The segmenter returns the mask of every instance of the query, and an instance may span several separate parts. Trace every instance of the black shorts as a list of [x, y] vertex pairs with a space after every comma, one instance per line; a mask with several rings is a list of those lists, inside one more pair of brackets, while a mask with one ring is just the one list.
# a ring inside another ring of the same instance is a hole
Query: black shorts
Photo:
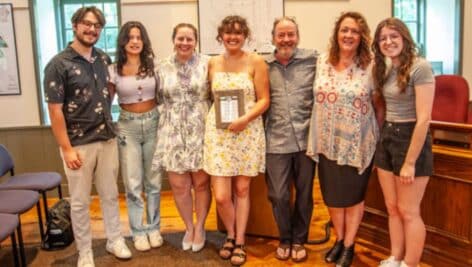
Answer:
[[[383, 126], [377, 147], [374, 164], [380, 168], [394, 173], [395, 175], [399, 176], [402, 167], [409, 147], [416, 122], [404, 122], [398, 123], [386, 121]], [[433, 164], [432, 141], [430, 132], [428, 131], [424, 144], [415, 164], [415, 177], [430, 176], [433, 174]]]

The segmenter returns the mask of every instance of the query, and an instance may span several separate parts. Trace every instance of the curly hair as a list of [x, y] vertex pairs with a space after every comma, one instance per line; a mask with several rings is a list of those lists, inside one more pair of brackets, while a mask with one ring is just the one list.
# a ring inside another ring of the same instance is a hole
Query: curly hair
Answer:
[[370, 33], [370, 29], [363, 15], [358, 12], [351, 11], [349, 12], [342, 13], [340, 17], [336, 20], [332, 35], [330, 39], [329, 56], [328, 60], [330, 64], [335, 65], [339, 64], [340, 58], [340, 47], [337, 39], [341, 24], [345, 18], [350, 18], [355, 20], [359, 27], [360, 31], [359, 33], [361, 38], [360, 43], [357, 49], [357, 62], [358, 66], [364, 69], [369, 65], [372, 59], [372, 55], [370, 50], [371, 40]]
[[135, 21], [129, 21], [122, 26], [118, 35], [117, 44], [117, 66], [118, 74], [122, 75], [123, 66], [127, 61], [127, 53], [125, 47], [129, 41], [129, 34], [132, 28], [136, 28], [140, 31], [141, 37], [143, 44], [143, 48], [140, 54], [140, 65], [138, 69], [138, 75], [142, 77], [150, 76], [150, 77], [154, 76], [154, 54], [151, 45], [150, 39], [144, 26], [141, 22]]
[[251, 32], [248, 26], [247, 20], [244, 18], [240, 16], [236, 15], [231, 15], [226, 17], [222, 20], [222, 21], [217, 30], [218, 32], [216, 39], [217, 41], [221, 43], [222, 41], [222, 37], [224, 33], [229, 33], [236, 32], [236, 24], [239, 25], [239, 30], [243, 33], [244, 37], [250, 39]]
[[406, 25], [400, 19], [391, 17], [384, 20], [379, 23], [376, 29], [372, 46], [372, 50], [374, 53], [375, 64], [373, 68], [373, 79], [375, 88], [380, 95], [382, 95], [382, 90], [387, 78], [387, 68], [385, 55], [382, 54], [380, 47], [381, 37], [380, 35], [383, 28], [387, 27], [398, 32], [402, 38], [403, 42], [403, 48], [399, 56], [400, 64], [397, 71], [397, 85], [400, 89], [402, 93], [405, 91], [410, 78], [409, 74], [414, 61], [418, 54], [416, 45]]

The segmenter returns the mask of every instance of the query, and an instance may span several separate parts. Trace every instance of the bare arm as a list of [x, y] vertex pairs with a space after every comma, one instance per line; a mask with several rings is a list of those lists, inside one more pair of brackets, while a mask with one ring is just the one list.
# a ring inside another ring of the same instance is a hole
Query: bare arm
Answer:
[[109, 83], [108, 81], [107, 86], [110, 96], [110, 101], [113, 102], [114, 96], [116, 92], [115, 84], [114, 84], [110, 82]]
[[213, 103], [214, 101], [214, 94], [213, 96], [211, 85], [212, 87], [212, 82], [215, 65], [216, 56], [213, 56], [209, 59], [208, 64], [208, 72], [207, 76], [208, 86], [208, 90], [210, 98], [210, 103]]
[[228, 126], [228, 130], [235, 132], [239, 132], [245, 129], [248, 123], [256, 118], [265, 112], [269, 107], [270, 101], [269, 88], [269, 84], [268, 71], [267, 66], [263, 58], [257, 55], [250, 55], [254, 58], [250, 61], [254, 63], [254, 85], [256, 97], [256, 102], [252, 109], [242, 116], [233, 122]]
[[376, 118], [378, 125], [379, 129], [381, 129], [383, 125], [385, 118], [386, 108], [385, 101], [378, 93], [374, 92], [372, 95], [372, 101]]
[[62, 152], [64, 161], [65, 161], [67, 167], [74, 170], [79, 169], [82, 165], [82, 161], [78, 152], [72, 146], [68, 137], [64, 115], [62, 108], [63, 104], [49, 103], [48, 106], [49, 114], [51, 122], [51, 127], [56, 140]]
[[434, 97], [434, 83], [429, 83], [415, 86], [416, 102], [416, 109], [417, 119], [405, 160], [400, 171], [400, 178], [402, 183], [412, 183], [415, 176], [415, 165], [418, 157], [424, 144], [429, 127]]

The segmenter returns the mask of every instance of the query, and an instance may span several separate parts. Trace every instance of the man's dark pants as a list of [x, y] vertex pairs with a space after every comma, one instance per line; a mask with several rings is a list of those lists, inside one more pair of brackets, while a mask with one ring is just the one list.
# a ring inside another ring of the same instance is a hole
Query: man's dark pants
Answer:
[[[295, 152], [295, 153], [280, 154], [266, 153], [266, 165], [267, 169], [266, 180], [268, 188], [269, 199], [272, 203], [273, 213], [278, 226], [280, 237], [280, 242], [287, 244], [302, 244], [306, 243], [313, 209], [313, 198], [312, 194], [315, 169], [315, 162], [306, 156], [306, 151]], [[290, 191], [292, 180], [296, 191], [295, 202], [292, 210], [290, 202]]]

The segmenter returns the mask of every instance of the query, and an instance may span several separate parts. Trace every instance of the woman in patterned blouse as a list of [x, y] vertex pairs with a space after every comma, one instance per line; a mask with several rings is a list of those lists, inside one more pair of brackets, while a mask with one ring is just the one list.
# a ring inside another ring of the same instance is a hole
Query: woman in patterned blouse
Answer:
[[342, 14], [336, 22], [331, 41], [329, 52], [323, 55], [318, 59], [314, 89], [315, 99], [310, 127], [307, 154], [313, 157], [318, 163], [318, 174], [324, 201], [328, 207], [329, 213], [335, 229], [337, 240], [334, 245], [325, 256], [326, 263], [336, 262], [336, 266], [350, 266], [354, 255], [354, 240], [364, 212], [364, 197], [371, 171], [378, 131], [372, 99], [373, 90], [370, 80], [370, 73], [372, 57], [370, 50], [370, 31], [365, 19], [362, 15], [356, 12], [347, 12]]

